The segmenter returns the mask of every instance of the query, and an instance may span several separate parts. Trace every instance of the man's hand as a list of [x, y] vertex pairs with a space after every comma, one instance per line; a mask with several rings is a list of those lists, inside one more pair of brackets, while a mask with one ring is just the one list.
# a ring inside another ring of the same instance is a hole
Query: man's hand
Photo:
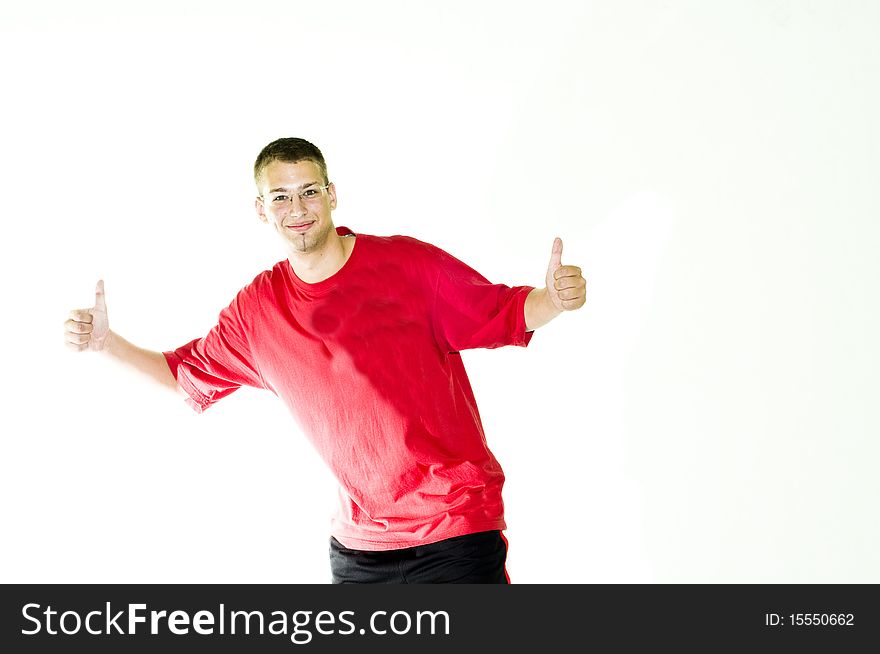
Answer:
[[546, 324], [565, 311], [578, 309], [585, 304], [586, 294], [586, 282], [579, 267], [561, 265], [562, 243], [561, 238], [555, 238], [545, 279], [546, 287], [540, 289], [536, 288], [529, 293], [524, 308], [526, 331], [532, 331]]
[[107, 347], [110, 333], [104, 291], [103, 280], [99, 280], [96, 287], [95, 298], [95, 305], [91, 308], [71, 311], [69, 319], [64, 323], [65, 329], [65, 341], [68, 348], [77, 351], [102, 351]]
[[586, 283], [581, 270], [578, 266], [566, 265], [561, 265], [561, 257], [563, 245], [561, 239], [557, 237], [554, 241], [550, 259], [545, 280], [548, 298], [555, 308], [560, 311], [577, 309], [583, 306], [586, 300]]

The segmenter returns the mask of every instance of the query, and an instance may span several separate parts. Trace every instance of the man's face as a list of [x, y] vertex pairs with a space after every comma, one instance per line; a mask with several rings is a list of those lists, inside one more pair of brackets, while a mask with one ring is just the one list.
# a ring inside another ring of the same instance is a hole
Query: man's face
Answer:
[[312, 161], [301, 161], [294, 163], [274, 161], [264, 168], [260, 182], [260, 197], [256, 198], [255, 206], [258, 215], [262, 221], [273, 226], [289, 250], [300, 253], [308, 253], [321, 250], [335, 229], [331, 217], [331, 212], [336, 206], [335, 187], [331, 184], [325, 189], [320, 167]]

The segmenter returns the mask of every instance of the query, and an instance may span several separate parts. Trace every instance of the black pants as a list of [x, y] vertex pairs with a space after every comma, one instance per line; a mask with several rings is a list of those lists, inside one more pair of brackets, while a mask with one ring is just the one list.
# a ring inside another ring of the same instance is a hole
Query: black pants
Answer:
[[330, 560], [333, 583], [375, 583], [398, 584], [429, 583], [476, 583], [509, 584], [505, 568], [507, 553], [507, 543], [500, 531], [495, 530], [455, 537], [426, 545], [387, 551], [364, 551], [344, 548], [334, 537], [330, 538]]

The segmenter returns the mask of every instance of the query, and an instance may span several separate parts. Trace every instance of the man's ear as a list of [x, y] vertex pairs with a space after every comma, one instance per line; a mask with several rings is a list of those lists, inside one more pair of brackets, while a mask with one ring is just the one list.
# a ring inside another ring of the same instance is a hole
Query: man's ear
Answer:
[[329, 198], [329, 202], [331, 210], [335, 209], [337, 205], [336, 191], [334, 183], [330, 182], [327, 190]]
[[261, 197], [257, 196], [255, 200], [255, 208], [258, 218], [263, 222], [268, 224], [268, 218], [265, 214], [265, 208]]

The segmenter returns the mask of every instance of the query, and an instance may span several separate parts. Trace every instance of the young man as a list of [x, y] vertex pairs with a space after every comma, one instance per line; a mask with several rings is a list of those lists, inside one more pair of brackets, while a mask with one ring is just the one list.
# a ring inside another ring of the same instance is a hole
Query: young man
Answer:
[[554, 240], [544, 287], [494, 285], [462, 262], [431, 245], [406, 236], [377, 237], [334, 226], [330, 214], [336, 206], [336, 188], [328, 179], [325, 161], [317, 146], [299, 138], [283, 138], [266, 145], [255, 162], [256, 213], [284, 243], [288, 257], [260, 274], [233, 299], [209, 333], [169, 352], [155, 352], [138, 348], [109, 329], [102, 281], [97, 283], [95, 307], [72, 312], [65, 324], [66, 343], [76, 351], [102, 351], [185, 395], [188, 403], [199, 413], [245, 384], [270, 390], [284, 402], [340, 483], [340, 505], [331, 526], [330, 555], [333, 583], [507, 583], [502, 496], [503, 471], [488, 448], [475, 401], [459, 352], [468, 348], [528, 345], [533, 331], [563, 312], [584, 305], [586, 284], [578, 267], [561, 265], [562, 240]]

